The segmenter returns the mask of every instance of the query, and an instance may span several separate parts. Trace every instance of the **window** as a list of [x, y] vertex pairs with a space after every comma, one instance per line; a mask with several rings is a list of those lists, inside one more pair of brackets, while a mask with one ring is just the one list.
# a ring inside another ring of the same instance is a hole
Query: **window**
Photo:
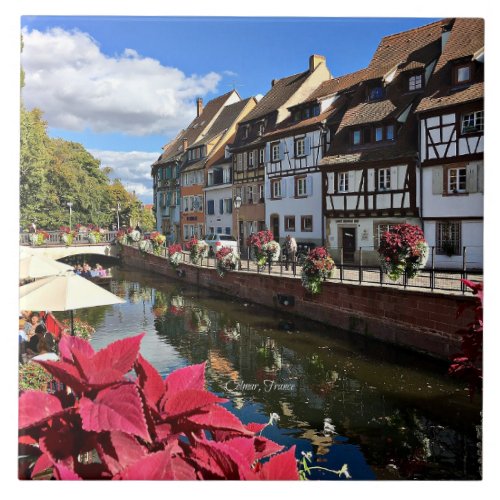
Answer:
[[275, 142], [277, 143], [272, 143], [270, 147], [271, 147], [271, 160], [272, 162], [276, 162], [280, 160], [279, 142]]
[[281, 180], [275, 180], [271, 181], [271, 191], [272, 197], [273, 199], [280, 198], [281, 198]]
[[454, 255], [461, 255], [461, 250], [462, 246], [461, 239], [461, 222], [436, 222], [436, 253], [438, 254], [451, 256]]
[[342, 172], [338, 174], [338, 191], [341, 192], [348, 192], [349, 190], [349, 177], [348, 172]]
[[422, 88], [423, 79], [421, 74], [416, 75], [410, 76], [409, 81], [409, 91], [414, 91]]
[[189, 230], [190, 226], [188, 225], [183, 225], [183, 238], [184, 240], [188, 240], [190, 235], [190, 231]]
[[373, 101], [381, 99], [384, 97], [384, 91], [382, 86], [376, 86], [369, 89], [368, 98], [369, 101]]
[[253, 199], [253, 186], [247, 186], [247, 203], [251, 204], [254, 202]]
[[190, 197], [186, 196], [184, 197], [183, 198], [183, 211], [185, 212], [189, 211], [189, 198]]
[[313, 217], [309, 215], [307, 216], [301, 216], [301, 228], [302, 232], [312, 232], [313, 228]]
[[237, 169], [238, 171], [242, 171], [243, 169], [243, 155], [244, 154], [240, 153], [236, 155], [237, 159]]
[[232, 213], [232, 199], [230, 198], [224, 200], [224, 207], [225, 213], [230, 214]]
[[394, 140], [394, 125], [389, 125], [387, 126], [386, 127], [386, 140]]
[[284, 219], [285, 227], [285, 231], [295, 231], [295, 216], [285, 216]]
[[461, 130], [462, 134], [466, 134], [470, 133], [481, 132], [483, 131], [483, 110], [469, 113], [462, 115], [462, 123]]
[[259, 123], [258, 128], [258, 135], [263, 135], [265, 126], [264, 123]]
[[383, 140], [383, 127], [376, 127], [375, 130], [375, 141], [378, 142]]
[[305, 138], [299, 138], [295, 140], [295, 157], [300, 157], [305, 156]]
[[306, 177], [299, 177], [295, 179], [295, 196], [298, 197], [303, 197], [307, 196], [307, 188]]
[[222, 234], [222, 227], [217, 227], [216, 230], [217, 234]]
[[224, 201], [225, 200], [221, 199], [219, 201], [219, 214], [221, 214], [221, 216], [224, 212]]
[[212, 186], [214, 183], [214, 176], [213, 172], [208, 172], [207, 183], [208, 186]]
[[358, 145], [361, 144], [361, 130], [354, 130], [352, 134], [352, 142], [354, 145]]
[[458, 168], [450, 168], [448, 171], [448, 193], [462, 193], [466, 192], [467, 180], [466, 169], [465, 167], [460, 167]]
[[264, 164], [265, 155], [265, 151], [264, 149], [260, 149], [259, 152], [259, 163], [260, 165]]
[[244, 127], [243, 128], [243, 139], [244, 139], [248, 138], [249, 132], [249, 127], [248, 125]]
[[229, 168], [224, 168], [223, 171], [223, 183], [230, 183], [231, 181], [231, 169]]
[[385, 190], [390, 189], [391, 181], [390, 175], [391, 173], [391, 169], [389, 168], [383, 168], [378, 170], [378, 189], [381, 190]]
[[259, 202], [263, 202], [264, 200], [264, 186], [263, 184], [259, 184], [258, 186], [259, 194]]
[[230, 235], [231, 233], [231, 227], [225, 227], [225, 233], [226, 235]]
[[213, 227], [209, 227], [208, 232], [211, 236], [212, 235], [215, 233], [215, 228]]
[[472, 73], [471, 69], [472, 69], [470, 64], [465, 64], [467, 65], [460, 65], [455, 68], [455, 82], [456, 84], [460, 84], [470, 82], [472, 77], [471, 73]]
[[248, 151], [248, 166], [249, 168], [253, 168], [254, 166], [254, 151], [250, 151], [249, 153]]

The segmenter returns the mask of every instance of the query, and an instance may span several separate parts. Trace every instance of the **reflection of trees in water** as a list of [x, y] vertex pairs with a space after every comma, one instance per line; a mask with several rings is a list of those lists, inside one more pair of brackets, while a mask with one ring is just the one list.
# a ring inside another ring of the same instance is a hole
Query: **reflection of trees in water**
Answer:
[[[411, 394], [406, 402], [384, 396], [384, 392], [371, 385], [377, 383], [379, 365], [353, 361], [353, 354], [341, 349], [323, 348], [299, 335], [274, 329], [271, 317], [256, 315], [252, 325], [248, 309], [239, 314], [237, 310], [218, 306], [211, 298], [191, 297], [172, 287], [166, 290], [147, 289], [145, 295], [151, 303], [158, 335], [171, 345], [190, 363], [207, 362], [207, 378], [212, 389], [231, 399], [236, 408], [242, 408], [246, 400], [261, 405], [263, 414], [277, 412], [282, 416], [280, 426], [293, 430], [294, 437], [308, 439], [319, 462], [334, 449], [335, 440], [323, 433], [324, 417], [331, 417], [340, 435], [347, 436], [352, 443], [359, 444], [368, 462], [377, 472], [378, 477], [397, 478], [442, 477], [471, 478], [478, 477], [476, 443], [462, 432], [457, 432], [423, 416], [413, 408], [406, 409], [405, 403], [412, 404]], [[292, 390], [285, 391], [253, 392], [237, 391], [228, 394], [225, 385], [230, 380], [261, 384], [265, 381], [294, 384]], [[366, 376], [372, 368], [372, 380], [354, 378], [349, 374], [361, 366]], [[212, 306], [204, 306], [204, 300]]]

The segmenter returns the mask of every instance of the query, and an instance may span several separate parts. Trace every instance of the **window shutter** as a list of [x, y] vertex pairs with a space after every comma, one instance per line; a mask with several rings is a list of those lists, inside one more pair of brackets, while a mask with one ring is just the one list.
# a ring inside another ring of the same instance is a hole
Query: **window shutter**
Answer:
[[353, 171], [349, 171], [348, 174], [348, 190], [346, 191], [351, 192], [356, 191], [355, 182], [355, 172]]
[[176, 200], [176, 204], [179, 205], [180, 205], [181, 201], [180, 190], [179, 188], [176, 192], [177, 192]]
[[477, 167], [477, 191], [481, 193], [485, 192], [484, 191], [484, 173], [483, 164], [479, 163]]
[[265, 183], [265, 197], [266, 199], [270, 199], [271, 197], [271, 184], [269, 180], [268, 179]]
[[443, 169], [440, 165], [439, 167], [435, 167], [433, 168], [432, 177], [432, 194], [443, 194]]
[[284, 145], [285, 147], [284, 141], [280, 141], [279, 144], [279, 160], [283, 160], [284, 158]]
[[398, 172], [399, 168], [397, 167], [391, 167], [390, 172], [390, 189], [398, 189]]
[[311, 137], [307, 136], [306, 136], [304, 140], [304, 147], [305, 155], [308, 156], [310, 155], [311, 151]]
[[271, 162], [270, 161], [270, 143], [266, 143], [266, 145], [264, 151], [264, 159], [265, 163]]
[[313, 176], [307, 176], [306, 181], [306, 190], [307, 196], [312, 196], [313, 192]]
[[293, 177], [285, 177], [283, 178], [282, 179], [282, 197], [285, 197], [287, 192], [288, 193], [288, 197], [293, 198], [295, 195], [295, 178]]
[[219, 213], [222, 214], [224, 213], [224, 201], [225, 200], [221, 199], [219, 201]]
[[466, 175], [467, 177], [467, 191], [470, 193], [474, 193], [478, 192], [478, 171], [477, 166], [476, 164], [472, 164], [467, 167]]

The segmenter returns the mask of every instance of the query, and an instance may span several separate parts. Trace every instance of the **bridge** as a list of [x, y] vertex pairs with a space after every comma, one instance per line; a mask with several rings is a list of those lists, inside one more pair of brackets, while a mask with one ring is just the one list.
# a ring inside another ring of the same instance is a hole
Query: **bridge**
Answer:
[[90, 243], [88, 236], [84, 233], [77, 234], [70, 245], [66, 245], [62, 240], [60, 231], [46, 232], [49, 235], [42, 245], [32, 245], [30, 238], [30, 233], [20, 233], [20, 245], [23, 247], [29, 247], [32, 253], [49, 257], [55, 260], [62, 259], [69, 256], [86, 254], [89, 255], [101, 255], [118, 258], [119, 248], [115, 241], [117, 231], [109, 231], [101, 234], [101, 241], [98, 243]]

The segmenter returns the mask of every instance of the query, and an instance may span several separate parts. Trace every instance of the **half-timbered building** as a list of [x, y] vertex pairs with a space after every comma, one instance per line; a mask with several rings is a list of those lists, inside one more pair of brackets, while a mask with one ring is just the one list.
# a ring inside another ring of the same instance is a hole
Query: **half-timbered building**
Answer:
[[392, 225], [403, 223], [420, 224], [417, 161], [417, 122], [414, 112], [427, 86], [431, 72], [439, 57], [441, 49], [441, 27], [444, 22], [440, 21], [415, 29], [385, 37], [381, 41], [368, 67], [359, 73], [362, 77], [361, 82], [345, 91], [349, 103], [339, 122], [334, 121], [331, 125], [333, 132], [330, 150], [321, 162], [323, 175], [323, 207], [326, 218], [326, 244], [335, 259], [343, 258], [344, 262], [358, 262], [361, 250], [363, 263], [374, 264], [378, 262], [377, 250], [381, 233]]
[[461, 268], [464, 263], [470, 268], [482, 268], [483, 214], [483, 150], [484, 102], [483, 98], [484, 80], [484, 19], [458, 18], [444, 27], [443, 36], [443, 50], [431, 76], [426, 94], [417, 108], [420, 127], [420, 150], [422, 193], [422, 222], [427, 241], [435, 248], [435, 265], [439, 267]]
[[[324, 56], [312, 55], [309, 60], [309, 67], [307, 71], [277, 80], [273, 80], [271, 88], [255, 107], [238, 126], [235, 139], [230, 150], [233, 162], [233, 197], [240, 196], [242, 200], [242, 205], [238, 213], [239, 224], [237, 232], [240, 238], [240, 248], [246, 248], [246, 240], [249, 235], [267, 227], [273, 230], [278, 229], [266, 220], [265, 197], [265, 165], [275, 158], [283, 153], [283, 149], [267, 142], [266, 134], [273, 130], [291, 116], [290, 110], [304, 101], [319, 84], [331, 77]], [[275, 237], [279, 238], [279, 228]], [[305, 140], [303, 146], [307, 148]]]

